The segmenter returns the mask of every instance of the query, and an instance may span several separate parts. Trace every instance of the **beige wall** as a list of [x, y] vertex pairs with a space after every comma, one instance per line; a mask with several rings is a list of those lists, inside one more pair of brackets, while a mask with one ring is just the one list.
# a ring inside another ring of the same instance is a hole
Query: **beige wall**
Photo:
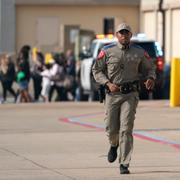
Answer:
[[[163, 6], [165, 10], [166, 15], [166, 19], [165, 24], [166, 24], [165, 45], [165, 59], [167, 63], [171, 63], [170, 62], [173, 57], [180, 57], [179, 45], [180, 39], [180, 32], [179, 34], [180, 26], [179, 20], [180, 18], [180, 1], [176, 0], [164, 0], [164, 2]], [[141, 3], [141, 20], [142, 18], [141, 26], [141, 30], [144, 30], [144, 32], [151, 36], [154, 36], [157, 41], [162, 42], [161, 36], [162, 22], [162, 18], [158, 15], [156, 15], [160, 13], [157, 13], [158, 9], [158, 0], [149, 1], [147, 0], [142, 0]], [[152, 24], [153, 28], [150, 29], [148, 24]], [[151, 20], [155, 19], [154, 20], [154, 21]], [[152, 21], [151, 22], [151, 23], [148, 22]], [[156, 31], [153, 30], [156, 29]]]
[[166, 14], [166, 43], [165, 41], [166, 45], [165, 49], [166, 55], [166, 62], [169, 63], [170, 63], [170, 61], [172, 57], [172, 48], [173, 50], [172, 45], [172, 13], [171, 11], [167, 11]]
[[146, 0], [142, 0], [141, 3], [141, 21], [142, 19], [140, 30], [146, 34], [148, 38], [157, 40], [160, 44], [162, 44], [161, 29], [162, 22], [162, 18], [159, 12], [158, 14], [158, 8], [159, 0], [150, 0], [152, 1]]
[[132, 27], [135, 32], [139, 32], [139, 6], [122, 6], [118, 5], [114, 6], [61, 6], [28, 6], [26, 5], [22, 6], [18, 5], [16, 8], [16, 22], [17, 20], [16, 27], [16, 50], [19, 50], [22, 45], [26, 44], [30, 44], [31, 46], [35, 46], [37, 42], [37, 19], [40, 17], [58, 17], [60, 25], [80, 25], [80, 29], [86, 29], [93, 30], [97, 33], [103, 33], [103, 19], [106, 17], [115, 17], [116, 24], [121, 23], [119, 22], [125, 21], [129, 23]]
[[141, 3], [141, 9], [140, 7], [141, 15], [141, 23], [140, 30], [146, 34], [149, 39], [153, 39], [157, 41], [162, 45], [162, 15], [159, 11], [158, 13], [159, 1], [160, 0], [150, 0], [152, 1], [146, 0], [142, 0]]
[[164, 7], [167, 8], [175, 8], [180, 7], [180, 1], [178, 0], [164, 0]]
[[178, 57], [180, 58], [179, 44], [180, 40], [180, 32], [179, 34], [180, 26], [179, 20], [180, 18], [180, 2], [173, 0], [165, 0], [166, 16], [166, 58], [168, 63], [170, 63], [173, 57]]
[[172, 29], [172, 57], [179, 57], [180, 59], [180, 47], [179, 49], [180, 45], [179, 47], [180, 41], [180, 20], [179, 22], [180, 18], [180, 8], [178, 9], [176, 9], [172, 10], [172, 27], [171, 25]]
[[149, 23], [151, 22], [155, 22], [156, 20], [156, 13], [155, 13], [152, 11], [147, 11], [149, 12], [145, 12], [143, 18], [144, 16], [143, 21], [143, 28], [142, 32], [145, 33], [148, 38], [152, 39], [156, 39], [156, 28], [155, 23]]

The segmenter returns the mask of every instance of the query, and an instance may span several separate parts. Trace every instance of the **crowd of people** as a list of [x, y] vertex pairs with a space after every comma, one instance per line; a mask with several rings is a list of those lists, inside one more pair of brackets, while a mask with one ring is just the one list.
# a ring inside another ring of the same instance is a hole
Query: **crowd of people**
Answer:
[[[2, 89], [1, 102], [2, 103], [6, 102], [7, 98], [7, 91], [14, 97], [14, 102], [18, 103], [23, 102], [35, 102], [42, 101], [46, 102], [57, 101], [79, 101], [78, 97], [76, 93], [76, 89], [78, 88], [78, 75], [75, 57], [73, 51], [69, 49], [64, 53], [54, 53], [44, 54], [40, 51], [33, 52], [33, 51], [29, 45], [24, 45], [20, 50], [15, 61], [10, 55], [5, 53], [0, 55], [0, 77]], [[33, 91], [29, 91], [30, 81], [32, 82]], [[15, 89], [13, 83], [18, 84]]]

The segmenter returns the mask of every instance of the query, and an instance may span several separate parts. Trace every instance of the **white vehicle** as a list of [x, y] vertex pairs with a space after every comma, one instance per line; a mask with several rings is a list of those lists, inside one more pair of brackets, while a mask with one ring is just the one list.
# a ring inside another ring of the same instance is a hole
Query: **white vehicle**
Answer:
[[94, 62], [97, 58], [98, 55], [100, 51], [103, 47], [112, 43], [114, 43], [118, 40], [112, 36], [114, 35], [106, 35], [108, 36], [100, 35], [96, 35], [97, 38], [92, 41], [91, 47], [88, 53], [89, 53], [89, 57], [86, 58], [82, 60], [81, 65], [80, 75], [81, 91], [81, 99], [84, 95], [88, 95], [88, 99], [89, 101], [93, 100], [97, 100], [97, 88], [94, 86], [92, 78], [93, 78], [92, 75], [91, 69]]

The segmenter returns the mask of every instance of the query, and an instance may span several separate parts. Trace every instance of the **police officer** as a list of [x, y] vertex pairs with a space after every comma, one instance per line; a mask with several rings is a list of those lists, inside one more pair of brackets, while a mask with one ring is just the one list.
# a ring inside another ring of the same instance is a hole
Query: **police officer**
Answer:
[[131, 158], [133, 147], [133, 138], [132, 134], [135, 117], [136, 109], [138, 103], [139, 97], [138, 91], [139, 87], [140, 74], [146, 78], [145, 87], [149, 90], [153, 89], [154, 85], [155, 75], [155, 67], [154, 67], [151, 59], [146, 51], [140, 47], [136, 45], [131, 44], [130, 40], [132, 36], [132, 31], [130, 26], [125, 23], [123, 23], [118, 26], [116, 31], [116, 35], [118, 42], [106, 46], [101, 50], [95, 63], [92, 69], [93, 75], [96, 81], [101, 84], [105, 86], [107, 90], [105, 102], [106, 116], [105, 120], [106, 124], [106, 129], [108, 136], [110, 144], [110, 148], [108, 154], [108, 161], [111, 163], [115, 161], [117, 157], [117, 150], [119, 146], [119, 152], [120, 174], [128, 174], [130, 173], [128, 169]]

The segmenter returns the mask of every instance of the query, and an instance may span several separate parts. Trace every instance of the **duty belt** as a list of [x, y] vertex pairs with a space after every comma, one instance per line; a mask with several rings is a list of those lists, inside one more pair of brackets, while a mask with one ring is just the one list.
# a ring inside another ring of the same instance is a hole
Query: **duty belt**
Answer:
[[120, 85], [119, 86], [120, 92], [123, 94], [127, 94], [134, 91], [139, 91], [139, 81], [136, 81], [132, 82], [127, 82]]

